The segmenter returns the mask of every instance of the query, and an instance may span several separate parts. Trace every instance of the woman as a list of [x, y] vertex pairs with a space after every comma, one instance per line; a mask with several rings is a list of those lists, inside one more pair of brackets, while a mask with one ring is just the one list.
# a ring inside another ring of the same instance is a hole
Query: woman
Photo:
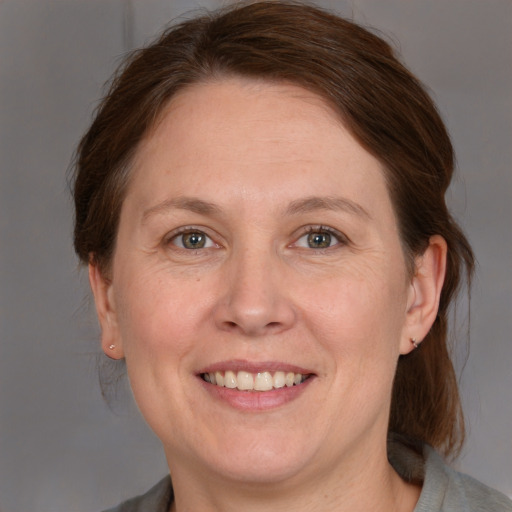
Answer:
[[76, 209], [75, 250], [87, 265], [101, 327], [103, 351], [112, 359], [125, 359], [134, 396], [144, 417], [162, 441], [172, 480], [166, 478], [145, 495], [117, 507], [117, 511], [260, 510], [271, 505], [275, 510], [374, 511], [512, 510], [512, 504], [502, 495], [447, 468], [435, 450], [448, 457], [457, 454], [465, 434], [456, 381], [446, 344], [447, 311], [464, 276], [470, 278], [473, 268], [472, 249], [446, 209], [444, 198], [453, 170], [453, 152], [448, 135], [432, 102], [415, 78], [399, 63], [386, 43], [359, 26], [312, 7], [290, 3], [259, 2], [188, 21], [170, 29], [156, 43], [134, 54], [114, 81], [78, 151], [74, 194]]

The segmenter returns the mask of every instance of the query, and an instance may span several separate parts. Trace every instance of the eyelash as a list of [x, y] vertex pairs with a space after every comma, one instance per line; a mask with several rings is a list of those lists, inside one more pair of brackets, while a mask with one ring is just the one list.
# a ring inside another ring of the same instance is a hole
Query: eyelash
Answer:
[[343, 245], [341, 246], [349, 244], [349, 239], [345, 235], [338, 231], [332, 228], [321, 225], [316, 226], [308, 226], [304, 228], [302, 233], [296, 240], [292, 245], [297, 246], [298, 241], [307, 236], [314, 234], [326, 234], [336, 239], [334, 244], [324, 248], [315, 248], [309, 247], [308, 249], [315, 252], [322, 253], [328, 250], [334, 249], [338, 246]]
[[[319, 253], [323, 253], [328, 250], [331, 250], [341, 245], [345, 245], [349, 243], [349, 239], [344, 235], [335, 229], [321, 225], [316, 226], [309, 226], [302, 228], [302, 232], [289, 247], [298, 247]], [[184, 251], [190, 254], [197, 254], [205, 249], [216, 248], [220, 247], [204, 230], [193, 226], [184, 226], [165, 237], [164, 242], [165, 245], [173, 245], [178, 250]], [[297, 244], [301, 239], [312, 234], [325, 234], [335, 238], [335, 243], [326, 247], [302, 247]], [[189, 248], [178, 245], [175, 241], [186, 234], [194, 234], [203, 235], [206, 239], [207, 247]]]
[[[195, 254], [202, 250], [211, 248], [212, 247], [219, 247], [219, 245], [215, 243], [211, 237], [206, 233], [204, 229], [200, 229], [193, 226], [185, 226], [171, 233], [165, 237], [164, 241], [164, 245], [173, 245], [179, 250], [185, 251], [188, 253]], [[175, 241], [186, 234], [194, 234], [203, 235], [207, 239], [206, 243], [211, 245], [207, 247], [191, 248], [187, 248], [176, 244]]]

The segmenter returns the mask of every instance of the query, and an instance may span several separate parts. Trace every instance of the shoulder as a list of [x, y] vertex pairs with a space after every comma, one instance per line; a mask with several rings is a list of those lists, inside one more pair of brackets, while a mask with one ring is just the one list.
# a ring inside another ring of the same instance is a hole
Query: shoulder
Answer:
[[427, 446], [424, 450], [425, 464], [425, 476], [423, 490], [415, 512], [433, 511], [446, 512], [512, 512], [512, 501], [503, 494], [489, 487], [469, 476], [458, 472], [447, 466], [439, 455], [431, 448]]
[[469, 476], [458, 472], [448, 466], [443, 459], [432, 447], [393, 433], [388, 440], [388, 457], [390, 462], [399, 475], [406, 481], [419, 484], [423, 487], [414, 512], [512, 512], [512, 501], [503, 494], [489, 487]]
[[113, 508], [107, 510], [104, 512], [168, 512], [168, 510], [173, 498], [173, 491], [170, 477], [168, 476], [163, 479], [146, 493], [128, 500]]

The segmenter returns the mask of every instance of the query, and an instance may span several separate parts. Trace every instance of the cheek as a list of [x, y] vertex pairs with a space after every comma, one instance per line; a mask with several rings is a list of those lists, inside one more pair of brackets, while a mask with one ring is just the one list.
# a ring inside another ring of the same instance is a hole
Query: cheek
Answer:
[[144, 359], [152, 356], [156, 358], [174, 356], [186, 353], [190, 349], [188, 340], [192, 339], [197, 330], [205, 325], [210, 302], [202, 281], [194, 280], [181, 281], [177, 279], [166, 279], [165, 274], [154, 272], [138, 273], [134, 271], [131, 275], [136, 277], [122, 281], [129, 284], [120, 289], [116, 301], [124, 350], [128, 362], [135, 353], [140, 357], [142, 351]]
[[360, 382], [372, 373], [372, 381], [378, 380], [378, 375], [387, 380], [392, 379], [399, 352], [401, 335], [405, 320], [406, 302], [406, 291], [405, 280], [401, 283], [377, 273], [369, 267], [363, 272], [353, 272], [337, 279], [333, 277], [314, 296], [310, 296], [302, 309], [307, 320], [309, 332], [323, 345], [325, 350], [332, 356], [334, 364], [345, 372], [348, 365], [354, 381]]
[[356, 272], [346, 268], [342, 274], [332, 275], [313, 293], [306, 289], [301, 294], [304, 298], [304, 311], [314, 312], [314, 317], [317, 328], [330, 329], [333, 335], [337, 332], [364, 333], [375, 330], [375, 336], [383, 336], [388, 329], [401, 328], [406, 307], [406, 292], [405, 279], [402, 285], [395, 279], [380, 275], [368, 267]]
[[154, 274], [137, 275], [133, 273], [134, 278], [123, 281], [130, 284], [120, 289], [118, 295], [120, 330], [130, 384], [136, 401], [143, 415], [154, 429], [161, 433], [161, 438], [165, 437], [167, 430], [180, 427], [175, 418], [175, 412], [187, 402], [185, 382], [190, 378], [190, 368], [198, 347], [208, 337], [200, 332], [205, 328], [208, 305], [197, 300], [202, 291], [198, 289], [203, 283], [194, 281], [186, 286], [172, 280], [168, 281]]

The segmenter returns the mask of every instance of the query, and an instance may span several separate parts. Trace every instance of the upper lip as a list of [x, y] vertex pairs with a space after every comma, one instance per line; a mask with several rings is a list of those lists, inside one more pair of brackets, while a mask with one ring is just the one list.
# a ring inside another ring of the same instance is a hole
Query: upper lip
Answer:
[[305, 375], [315, 374], [314, 372], [303, 367], [288, 363], [276, 361], [267, 361], [257, 362], [238, 359], [231, 360], [221, 361], [209, 365], [200, 370], [198, 374], [228, 371], [229, 370], [236, 372], [243, 371], [250, 373], [256, 373], [268, 371], [271, 372], [280, 371], [298, 373]]

